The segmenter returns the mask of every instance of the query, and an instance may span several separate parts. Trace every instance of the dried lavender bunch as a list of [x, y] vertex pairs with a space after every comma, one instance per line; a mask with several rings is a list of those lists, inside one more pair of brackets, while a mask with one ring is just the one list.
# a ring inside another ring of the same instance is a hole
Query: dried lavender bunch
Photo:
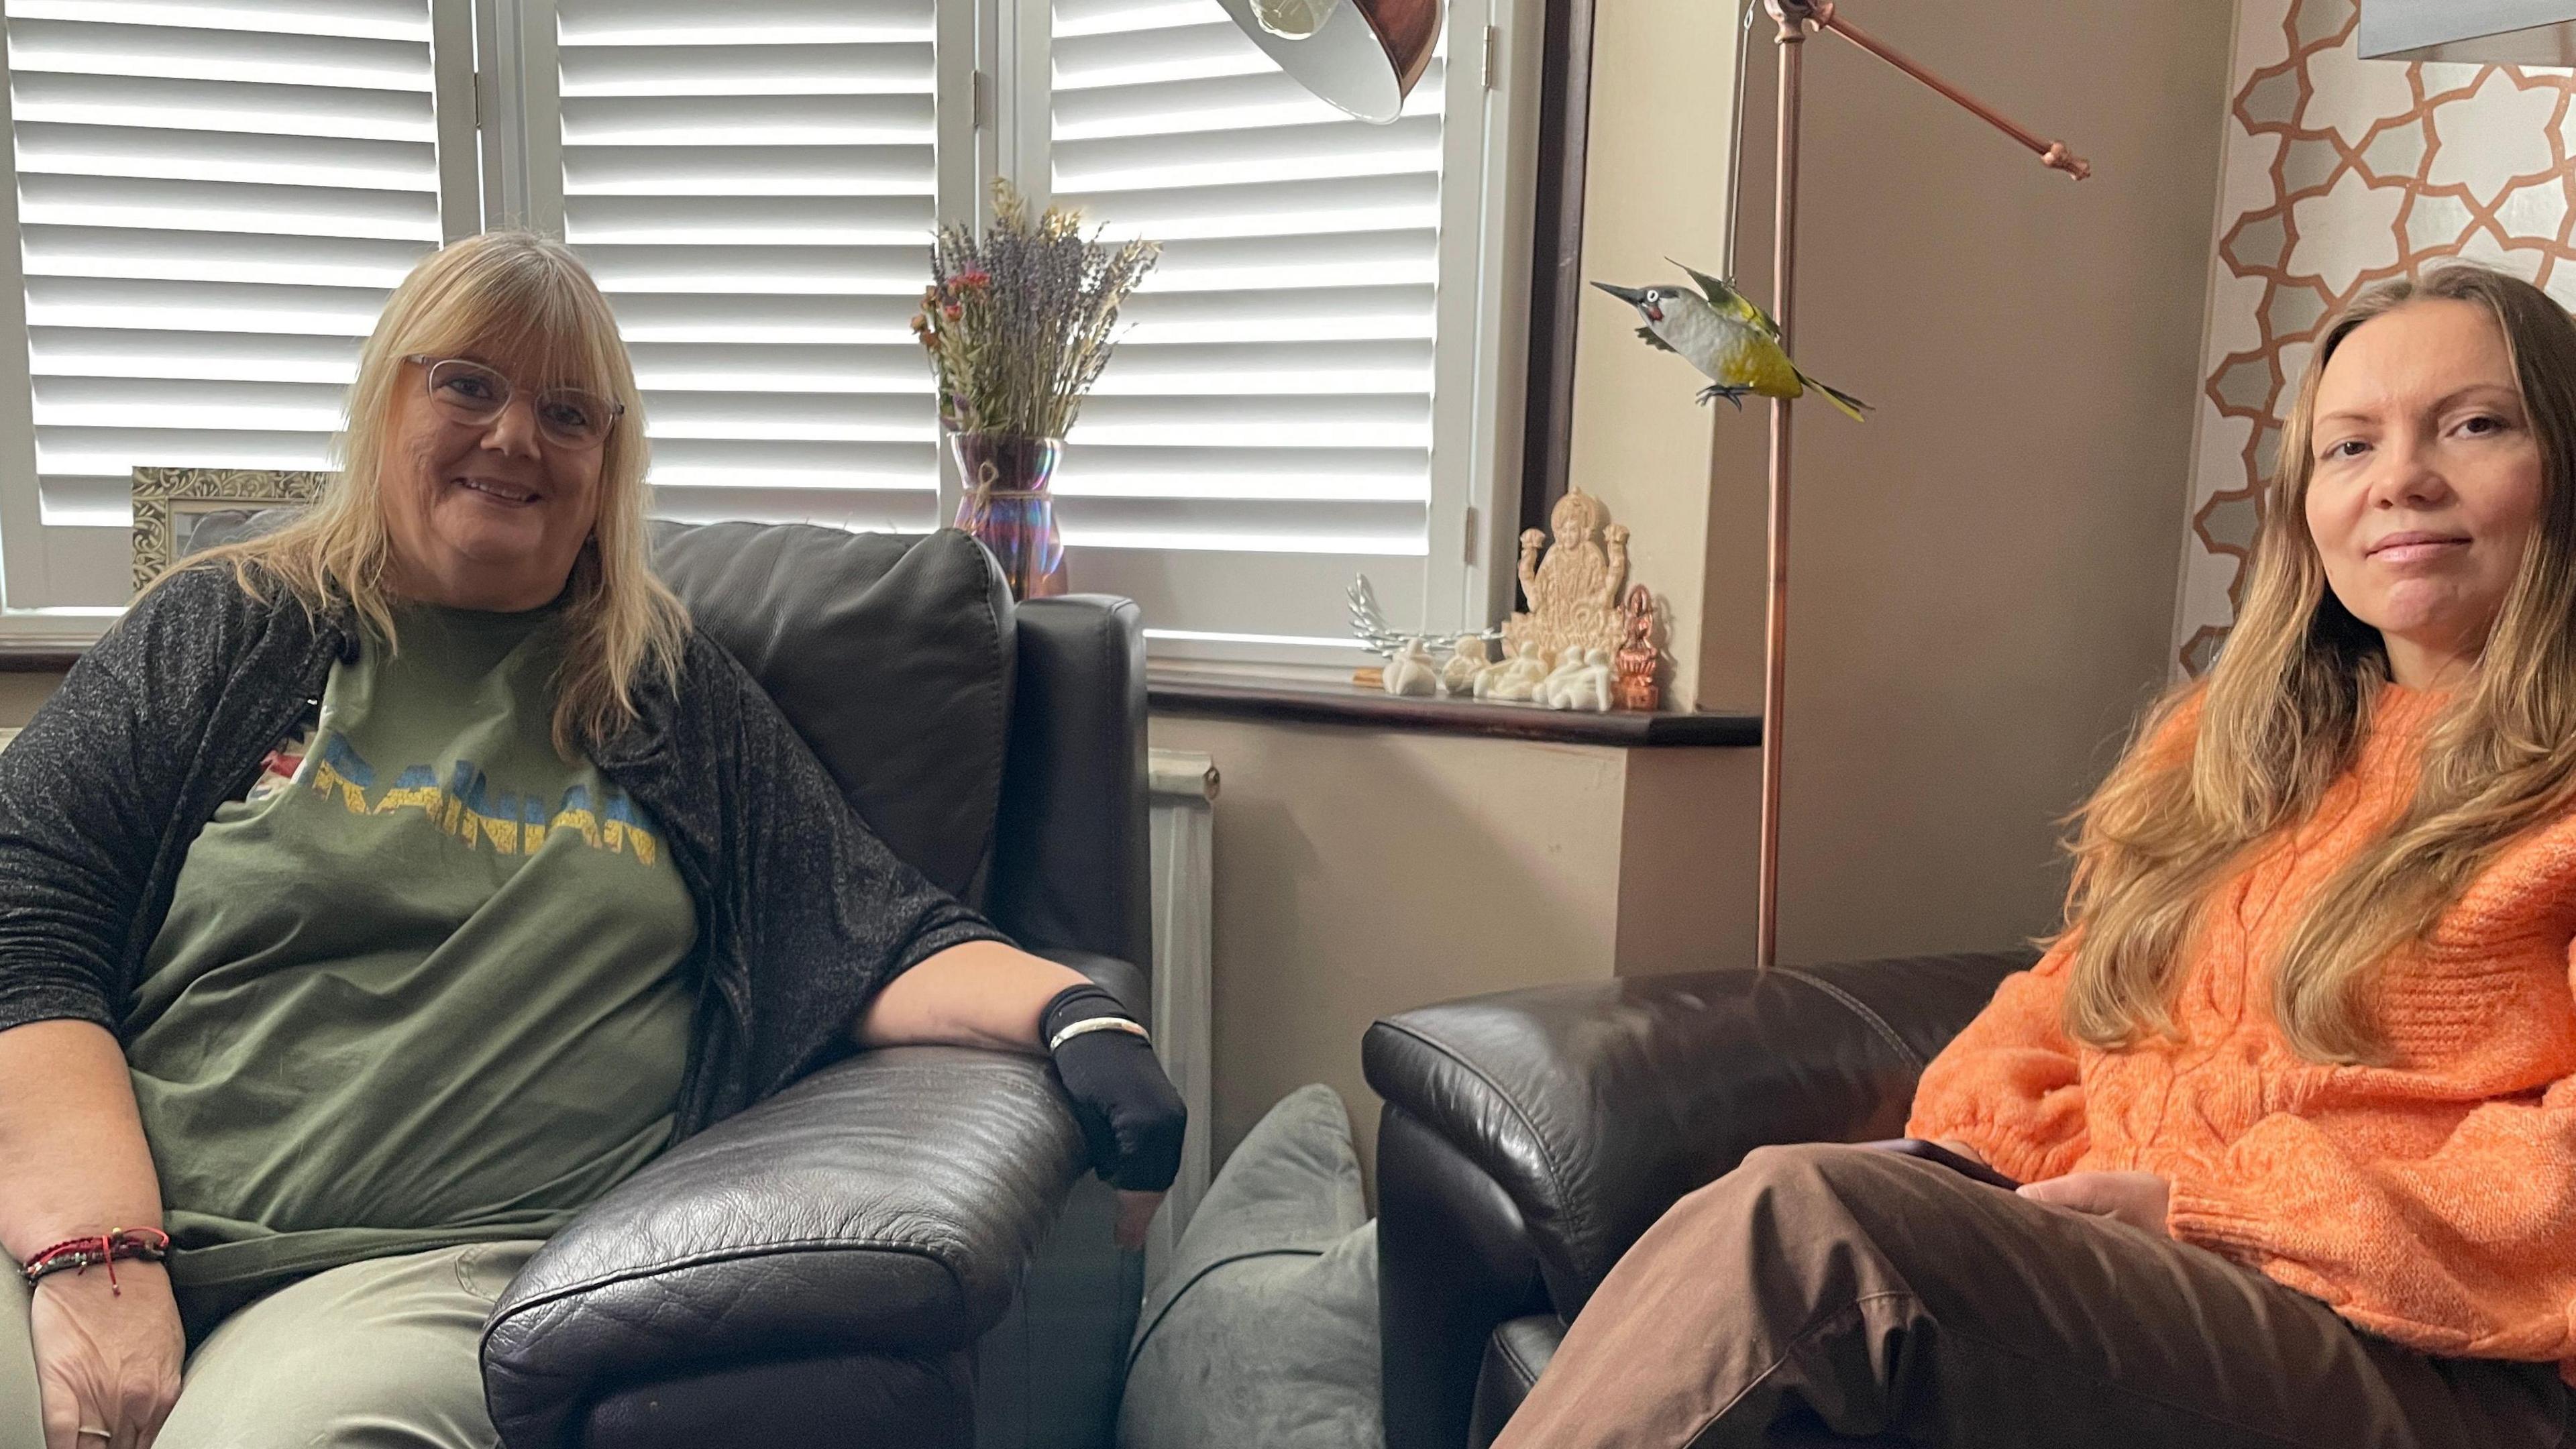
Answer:
[[938, 228], [931, 251], [932, 283], [911, 326], [924, 347], [939, 388], [941, 421], [952, 430], [1060, 439], [1070, 430], [1084, 397], [1108, 360], [1120, 305], [1160, 255], [1158, 245], [1141, 240], [1112, 245], [1081, 229], [1079, 213], [1052, 207], [1032, 220], [1025, 200], [1006, 183], [995, 183], [996, 220], [981, 234], [961, 225]]

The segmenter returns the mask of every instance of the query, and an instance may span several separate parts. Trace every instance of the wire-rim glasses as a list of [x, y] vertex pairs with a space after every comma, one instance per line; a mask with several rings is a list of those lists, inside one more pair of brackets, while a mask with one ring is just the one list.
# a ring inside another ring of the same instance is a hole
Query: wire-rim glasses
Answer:
[[[504, 373], [472, 359], [411, 355], [404, 359], [426, 369], [428, 396], [443, 413], [461, 423], [484, 425], [501, 415], [516, 389]], [[568, 448], [598, 447], [625, 410], [624, 406], [587, 389], [556, 385], [533, 393], [533, 413], [538, 430], [550, 441]]]

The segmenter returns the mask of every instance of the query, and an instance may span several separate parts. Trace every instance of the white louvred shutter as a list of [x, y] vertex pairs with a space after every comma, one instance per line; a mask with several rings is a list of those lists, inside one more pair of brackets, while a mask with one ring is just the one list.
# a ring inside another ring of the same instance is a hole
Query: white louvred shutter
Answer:
[[936, 525], [937, 425], [928, 370], [908, 326], [923, 287], [935, 198], [935, 0], [562, 0], [557, 9], [566, 239], [584, 257], [618, 313], [645, 396], [657, 514], [684, 519], [806, 520], [855, 528], [921, 531]]
[[90, 0], [8, 0], [6, 29], [34, 428], [34, 498], [9, 499], [9, 602], [12, 606], [121, 604], [128, 593], [129, 469], [139, 465], [308, 469], [324, 466], [358, 348], [392, 286], [440, 240], [428, 0]]
[[1235, 640], [1342, 637], [1343, 589], [1365, 571], [1383, 599], [1421, 595], [1432, 476], [1433, 324], [1439, 249], [1444, 63], [1436, 58], [1392, 126], [1356, 122], [1308, 95], [1240, 34], [1215, 0], [1054, 0], [1052, 151], [1053, 195], [1117, 237], [1142, 234], [1164, 243], [1161, 263], [1126, 309], [1120, 345], [1073, 432], [1059, 487], [1075, 586], [1135, 596], [1158, 633]]

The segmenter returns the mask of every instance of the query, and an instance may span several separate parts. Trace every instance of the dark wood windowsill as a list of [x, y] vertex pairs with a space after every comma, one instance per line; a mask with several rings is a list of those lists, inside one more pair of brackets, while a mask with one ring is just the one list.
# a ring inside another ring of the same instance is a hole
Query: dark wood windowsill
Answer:
[[1605, 713], [1547, 710], [1533, 706], [1394, 696], [1344, 683], [1259, 680], [1156, 666], [1148, 671], [1148, 705], [1154, 713], [1300, 723], [1314, 723], [1620, 747], [1759, 746], [1762, 723], [1758, 713], [1707, 712]]
[[50, 645], [22, 645], [0, 644], [0, 673], [21, 672], [60, 672], [69, 670], [81, 656], [81, 651]]
[[[1343, 683], [1264, 680], [1156, 666], [1148, 674], [1149, 708], [1156, 713], [1301, 723], [1314, 723], [1620, 747], [1752, 747], [1760, 743], [1761, 723], [1758, 713], [1714, 711], [1656, 713], [1553, 711], [1528, 706], [1393, 696]], [[68, 671], [81, 652], [57, 647], [0, 644], [0, 673]]]

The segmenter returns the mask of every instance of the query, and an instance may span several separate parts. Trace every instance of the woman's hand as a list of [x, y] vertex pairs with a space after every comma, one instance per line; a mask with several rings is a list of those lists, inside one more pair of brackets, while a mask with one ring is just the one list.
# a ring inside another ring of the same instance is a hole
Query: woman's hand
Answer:
[[[45, 1449], [149, 1449], [179, 1396], [185, 1337], [165, 1267], [145, 1261], [120, 1261], [113, 1291], [104, 1265], [46, 1275], [33, 1290], [29, 1328], [41, 1392]], [[107, 1437], [79, 1432], [84, 1428], [109, 1430]]]
[[1122, 1249], [1141, 1249], [1152, 1217], [1178, 1172], [1187, 1111], [1144, 1035], [1117, 1025], [1069, 1033], [1067, 1029], [1094, 1020], [1132, 1021], [1108, 992], [1085, 982], [1053, 997], [1042, 1017], [1044, 1039], [1057, 1043], [1050, 1052], [1089, 1147], [1091, 1163], [1100, 1176], [1119, 1190], [1117, 1239]]
[[2089, 1170], [2024, 1185], [2018, 1191], [2024, 1197], [2092, 1215], [2116, 1219], [2157, 1236], [2170, 1236], [2167, 1221], [2170, 1202], [2170, 1182], [2158, 1174], [2141, 1171], [2102, 1172]]
[[[1071, 969], [993, 941], [974, 941], [945, 949], [898, 976], [878, 993], [855, 1027], [856, 1040], [867, 1048], [933, 1042], [1050, 1055], [1086, 1138], [1090, 1164], [1120, 1192], [1116, 1240], [1130, 1251], [1143, 1247], [1148, 1223], [1177, 1174], [1187, 1112], [1141, 1029], [1114, 996]], [[1068, 1027], [1101, 1017], [1124, 1023], [1065, 1034]]]
[[[46, 1019], [0, 1030], [0, 1257], [0, 1270], [27, 1260], [51, 1245], [127, 1225], [159, 1226], [164, 1219], [157, 1178], [135, 1103], [132, 1073], [115, 1035], [86, 1019]], [[47, 1449], [137, 1449], [150, 1444], [179, 1393], [184, 1337], [165, 1266], [136, 1258], [117, 1261], [112, 1285], [105, 1264], [48, 1273], [33, 1287], [28, 1320]], [[77, 1434], [82, 1427], [109, 1429], [109, 1437]]]

